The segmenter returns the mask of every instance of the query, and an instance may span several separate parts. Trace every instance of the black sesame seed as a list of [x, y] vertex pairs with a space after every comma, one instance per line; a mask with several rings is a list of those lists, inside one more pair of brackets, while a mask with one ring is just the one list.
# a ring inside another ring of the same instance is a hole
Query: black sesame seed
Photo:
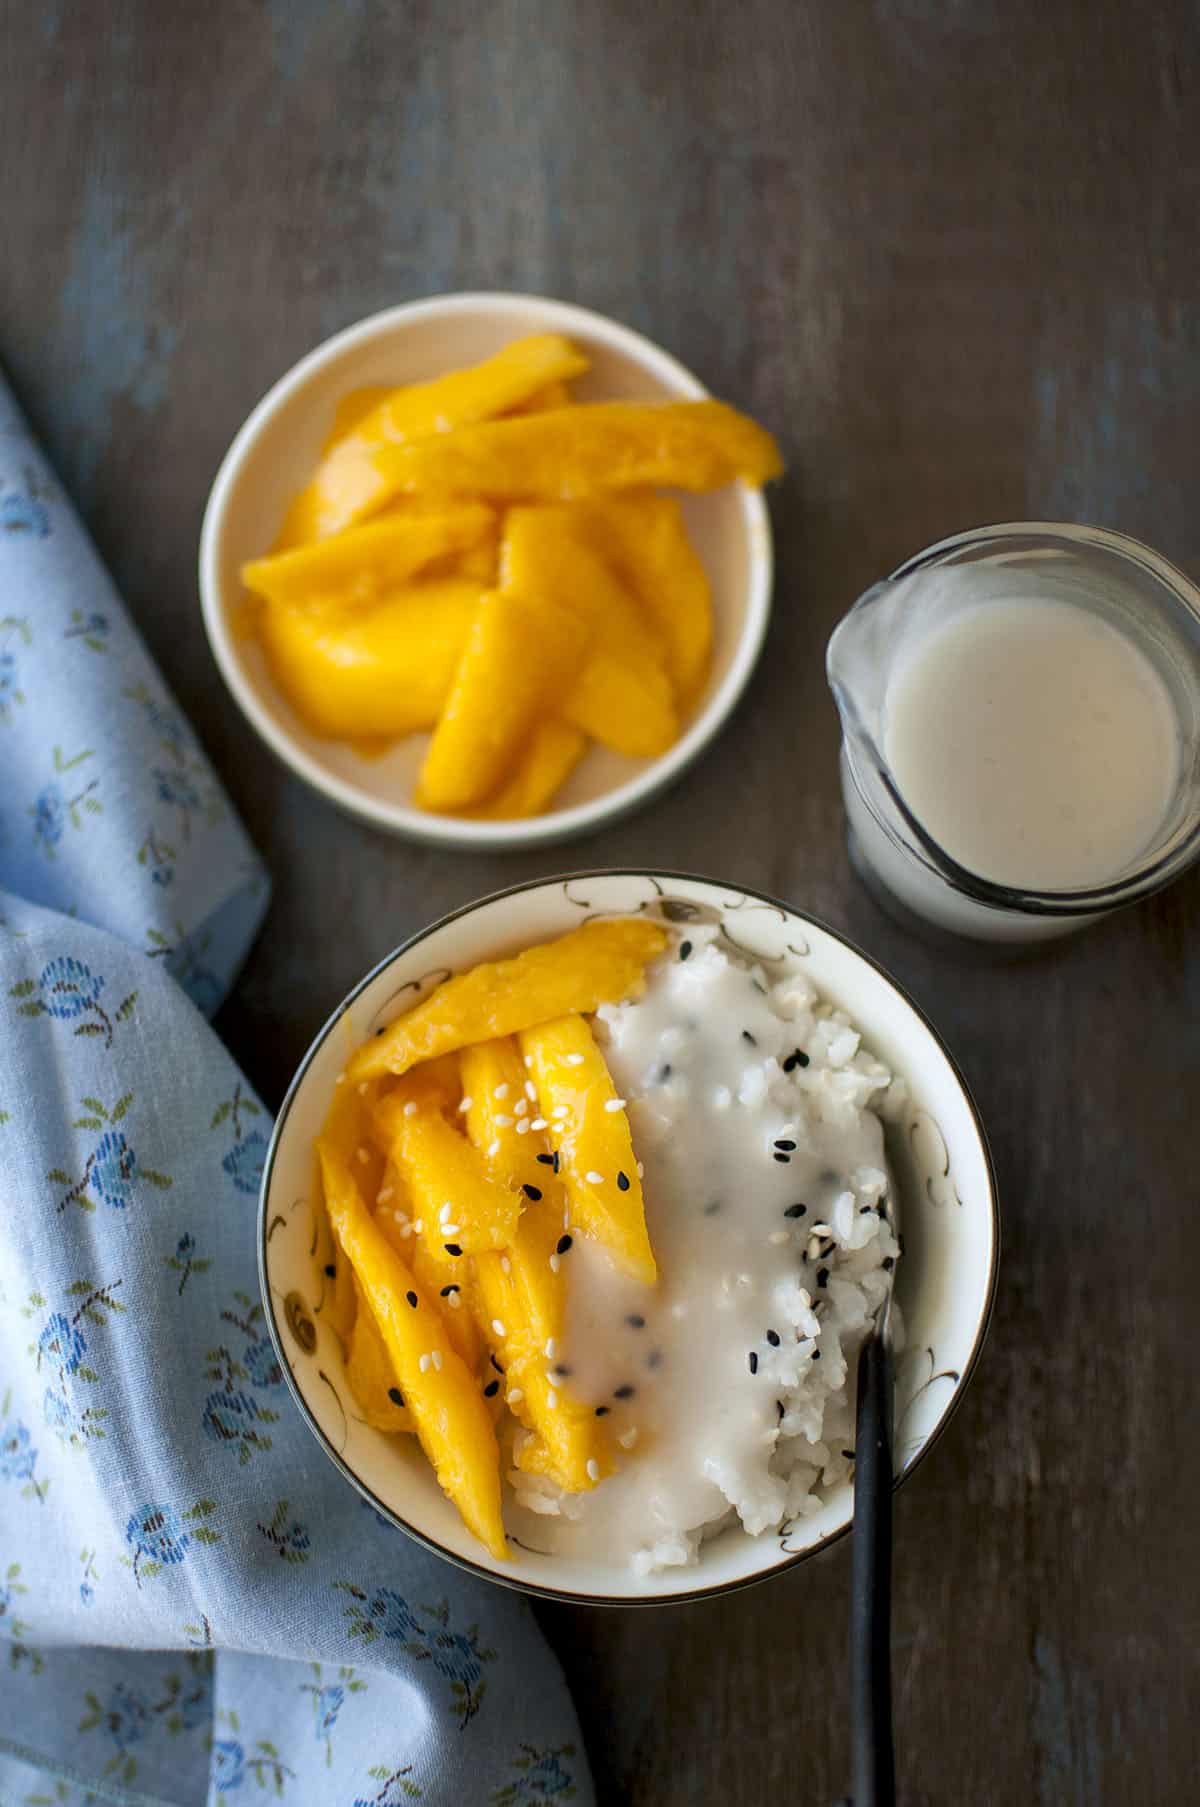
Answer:
[[571, 1368], [565, 1364], [560, 1363], [556, 1365], [555, 1372], [564, 1379], [570, 1377], [572, 1372]]
[[445, 1243], [444, 1248], [447, 1253], [453, 1257], [461, 1257], [463, 1252], [461, 1246], [456, 1243]]
[[324, 1270], [325, 1275], [331, 1278], [336, 1277], [336, 1264], [330, 1263], [325, 1265]]
[[744, 1029], [741, 1033], [743, 1038], [750, 1046], [758, 1046], [756, 1039], [750, 1031]]
[[615, 1390], [614, 1395], [615, 1398], [624, 1400], [633, 1397], [635, 1390], [633, 1386], [629, 1384], [624, 1384]]
[[406, 1299], [411, 1308], [417, 1308], [418, 1302], [418, 1297], [415, 1291], [410, 1290], [406, 1292]]
[[766, 1339], [772, 1347], [779, 1347], [781, 1340], [779, 1334], [769, 1327], [766, 1332]]
[[840, 1452], [844, 1458], [851, 1461], [855, 1460], [855, 1451], [852, 1449], [844, 1449]]
[[609, 1411], [609, 1407], [605, 1405], [602, 1405], [595, 1408], [595, 1416], [599, 1418], [607, 1415]]
[[553, 1166], [555, 1158], [554, 1155], [545, 1152], [537, 1154], [536, 1159], [539, 1164], [549, 1165]]
[[647, 1358], [647, 1367], [651, 1369], [656, 1369], [661, 1365], [663, 1357], [661, 1351], [656, 1349], [651, 1351]]
[[817, 1283], [819, 1287], [823, 1288], [827, 1286], [829, 1275], [829, 1269], [826, 1267], [820, 1267], [817, 1272]]
[[679, 959], [684, 962], [689, 958], [693, 950], [693, 945], [690, 941], [686, 940], [681, 943], [679, 950]]
[[790, 1155], [777, 1149], [773, 1156], [774, 1160], [780, 1164], [790, 1164]]
[[503, 1375], [504, 1370], [493, 1353], [489, 1357], [491, 1364], [497, 1374]]
[[821, 1351], [818, 1349], [814, 1349], [812, 1353], [812, 1360], [815, 1362], [821, 1360]]
[[893, 1257], [886, 1257], [881, 1264], [885, 1272], [891, 1272], [895, 1264]]
[[521, 1187], [527, 1198], [534, 1202], [540, 1201], [543, 1195], [540, 1189], [530, 1184], [526, 1183]]
[[808, 1207], [803, 1203], [796, 1203], [786, 1208], [783, 1214], [788, 1218], [796, 1219], [805, 1215]]
[[630, 1327], [636, 1330], [644, 1329], [646, 1320], [641, 1314], [634, 1313], [626, 1316], [625, 1322]]
[[868, 1215], [873, 1214], [874, 1208], [869, 1205], [860, 1206], [860, 1215]]
[[705, 1206], [704, 1211], [704, 1215], [708, 1217], [714, 1216], [719, 1213], [722, 1207], [720, 1201], [714, 1201]]
[[785, 1415], [785, 1410], [784, 1403], [780, 1400], [776, 1399], [776, 1403], [778, 1419], [781, 1421]]
[[798, 1068], [807, 1068], [810, 1063], [810, 1057], [801, 1050], [796, 1049], [783, 1062], [783, 1071], [789, 1073]]
[[446, 1298], [460, 1290], [459, 1286], [455, 1283], [451, 1283], [440, 1289], [440, 1296]]
[[616, 1182], [618, 1189], [623, 1192], [629, 1190], [631, 1182], [623, 1170], [618, 1170]]
[[500, 1384], [498, 1380], [492, 1380], [484, 1387], [483, 1391], [485, 1397], [490, 1398], [494, 1397], [498, 1392]]
[[388, 1389], [388, 1397], [391, 1402], [398, 1407], [403, 1407], [404, 1403], [403, 1396], [399, 1388], [393, 1386]]
[[756, 1352], [751, 1350], [748, 1355], [748, 1360], [749, 1370], [752, 1375], [756, 1374], [758, 1370], [758, 1357]]
[[570, 1234], [564, 1234], [559, 1239], [556, 1246], [556, 1252], [561, 1255], [569, 1251], [572, 1246], [573, 1239]]
[[787, 1138], [780, 1138], [775, 1141], [775, 1148], [785, 1152], [794, 1152], [797, 1145], [795, 1141]]
[[560, 1152], [556, 1150], [553, 1154], [552, 1161], [553, 1172], [557, 1175], [560, 1170]]
[[379, 1027], [375, 1032], [376, 1037], [380, 1037], [384, 1035], [385, 1031], [383, 1027]]

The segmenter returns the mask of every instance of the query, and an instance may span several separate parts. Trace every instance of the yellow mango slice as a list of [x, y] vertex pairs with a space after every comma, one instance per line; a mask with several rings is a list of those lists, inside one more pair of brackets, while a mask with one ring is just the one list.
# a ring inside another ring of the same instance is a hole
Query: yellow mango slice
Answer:
[[442, 1249], [432, 1253], [421, 1235], [413, 1235], [414, 1207], [400, 1168], [389, 1157], [384, 1174], [385, 1183], [378, 1194], [373, 1215], [379, 1227], [397, 1253], [410, 1266], [426, 1297], [433, 1301], [440, 1314], [453, 1347], [469, 1367], [476, 1369], [483, 1351], [482, 1342], [469, 1305], [473, 1277], [464, 1271], [467, 1264], [452, 1258]]
[[[347, 1382], [364, 1420], [374, 1428], [391, 1433], [412, 1433], [416, 1429], [411, 1415], [403, 1401], [403, 1395], [373, 1314], [364, 1304], [356, 1277], [357, 1307], [346, 1366]], [[345, 1266], [353, 1274], [352, 1265], [347, 1257]]]
[[515, 1232], [522, 1202], [521, 1193], [495, 1180], [477, 1149], [436, 1109], [400, 1091], [381, 1099], [375, 1120], [391, 1139], [391, 1154], [404, 1179], [414, 1215], [413, 1228], [432, 1256], [459, 1261], [464, 1254], [507, 1246]]
[[318, 736], [362, 740], [376, 736], [389, 740], [433, 726], [445, 704], [484, 591], [475, 583], [454, 579], [412, 585], [370, 611], [315, 615], [274, 602], [265, 604], [259, 624], [260, 638], [275, 681], [308, 729]]
[[421, 384], [394, 389], [356, 423], [322, 460], [313, 479], [292, 502], [276, 548], [281, 550], [335, 534], [383, 505], [402, 485], [389, 483], [376, 466], [379, 449], [449, 432], [506, 412], [551, 383], [578, 375], [588, 367], [585, 356], [558, 334], [541, 334], [514, 341], [485, 362]]
[[710, 661], [713, 630], [710, 586], [704, 565], [690, 543], [679, 504], [674, 497], [647, 494], [612, 498], [579, 507], [579, 531], [593, 534], [598, 549], [624, 579], [656, 629], [665, 653], [667, 669], [679, 699], [692, 702], [705, 682]]
[[484, 803], [472, 807], [467, 813], [480, 820], [506, 820], [534, 816], [544, 811], [582, 757], [587, 745], [586, 735], [578, 728], [555, 718], [548, 718], [538, 724], [511, 777]]
[[393, 392], [390, 385], [371, 385], [352, 390], [342, 397], [336, 405], [333, 423], [322, 449], [325, 454], [347, 436], [381, 403]]
[[544, 1118], [549, 1119], [548, 1137], [560, 1156], [560, 1174], [569, 1199], [573, 1225], [606, 1246], [626, 1272], [649, 1285], [656, 1281], [657, 1270], [646, 1227], [642, 1189], [627, 1114], [618, 1099], [606, 1063], [583, 1016], [569, 1015], [522, 1032], [519, 1040]]
[[317, 1144], [327, 1209], [341, 1244], [352, 1261], [366, 1301], [375, 1318], [421, 1444], [444, 1491], [456, 1505], [466, 1525], [498, 1561], [509, 1557], [502, 1519], [499, 1450], [492, 1420], [475, 1378], [449, 1344], [440, 1316], [417, 1289], [413, 1276], [368, 1213], [352, 1173], [333, 1147], [321, 1140]]
[[679, 720], [670, 682], [663, 667], [656, 664], [636, 666], [618, 658], [602, 646], [595, 646], [561, 705], [564, 718], [575, 727], [618, 752], [634, 757], [654, 758], [666, 751], [679, 735]]
[[627, 401], [588, 404], [522, 417], [492, 419], [410, 443], [382, 445], [367, 454], [380, 502], [397, 493], [470, 496], [504, 502], [570, 500], [659, 485], [701, 492], [740, 479], [756, 486], [779, 474], [783, 467], [774, 439], [748, 417], [717, 401], [643, 403]]
[[572, 399], [569, 384], [565, 381], [559, 381], [547, 385], [544, 389], [540, 390], [523, 403], [508, 412], [513, 415], [531, 414], [549, 411], [571, 405]]
[[492, 535], [495, 519], [493, 512], [479, 504], [458, 503], [441, 510], [416, 513], [396, 512], [329, 539], [243, 564], [242, 579], [249, 591], [271, 601], [314, 609], [354, 605], [367, 606], [388, 598], [414, 575], [444, 557], [463, 552]]
[[509, 959], [482, 963], [443, 982], [423, 1000], [358, 1049], [347, 1067], [348, 1080], [359, 1082], [390, 1072], [400, 1074], [420, 1063], [478, 1042], [512, 1034], [571, 1012], [592, 1013], [603, 1003], [616, 1003], [639, 995], [644, 986], [644, 967], [666, 949], [666, 931], [644, 917], [593, 920], [551, 942], [536, 945]]
[[593, 632], [596, 647], [636, 667], [661, 664], [665, 647], [656, 627], [597, 552], [585, 521], [577, 520], [578, 509], [568, 507], [539, 508], [514, 508], [506, 519], [500, 554], [503, 587], [555, 610], [574, 612]]
[[442, 713], [421, 769], [416, 802], [428, 810], [460, 810], [484, 799], [506, 779], [530, 739], [537, 721], [570, 687], [583, 661], [588, 635], [574, 617], [539, 606], [524, 597], [495, 590], [481, 600]]

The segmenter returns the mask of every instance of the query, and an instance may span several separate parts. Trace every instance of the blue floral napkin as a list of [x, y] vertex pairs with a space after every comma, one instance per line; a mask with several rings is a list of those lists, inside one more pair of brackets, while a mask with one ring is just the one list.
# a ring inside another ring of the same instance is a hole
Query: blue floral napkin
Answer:
[[294, 1807], [592, 1801], [575, 1719], [560, 1673], [518, 1598], [458, 1574], [388, 1526], [338, 1479], [291, 1405], [258, 1302], [252, 1231], [270, 1120], [204, 1021], [228, 989], [266, 907], [266, 878], [209, 765], [172, 703], [87, 540], [0, 382], [0, 1495], [0, 1801], [18, 1803], [240, 1803], [277, 1795]]

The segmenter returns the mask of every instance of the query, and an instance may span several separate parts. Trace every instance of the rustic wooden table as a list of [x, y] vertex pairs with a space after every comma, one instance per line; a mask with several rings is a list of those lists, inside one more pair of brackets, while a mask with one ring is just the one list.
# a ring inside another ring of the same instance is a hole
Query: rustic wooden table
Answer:
[[[389, 947], [434, 915], [504, 883], [573, 865], [656, 863], [745, 880], [813, 910], [870, 948], [931, 1011], [975, 1087], [998, 1160], [1007, 1245], [988, 1355], [948, 1436], [898, 1501], [895, 1645], [902, 1798], [906, 1803], [1183, 1803], [1197, 1798], [1197, 1474], [1191, 1316], [1200, 1287], [1197, 1145], [1200, 884], [1197, 879], [1035, 962], [1001, 968], [925, 949], [881, 917], [848, 870], [835, 776], [836, 726], [821, 663], [829, 627], [862, 588], [926, 541], [985, 520], [1068, 517], [1130, 530], [1200, 576], [1195, 468], [1200, 386], [1200, 28], [1194, 6], [1106, 0], [806, 0], [805, 4], [531, 0], [426, 4], [49, 5], [6, 5], [0, 108], [5, 256], [0, 354], [180, 699], [203, 734], [275, 875], [275, 906], [221, 1030], [265, 1096], [275, 1102], [327, 1008]], [[390, 302], [476, 285], [574, 297], [641, 328], [780, 434], [790, 470], [772, 499], [779, 559], [774, 628], [752, 689], [721, 742], [674, 791], [636, 819], [563, 851], [486, 860], [388, 841], [336, 813], [271, 762], [227, 699], [205, 645], [196, 598], [195, 551], [206, 487], [248, 407], [297, 356], [333, 330]], [[602, 1802], [828, 1804], [846, 1785], [844, 1646], [848, 1548], [773, 1584], [714, 1604], [647, 1615], [548, 1610], [540, 1615], [574, 1683]]]

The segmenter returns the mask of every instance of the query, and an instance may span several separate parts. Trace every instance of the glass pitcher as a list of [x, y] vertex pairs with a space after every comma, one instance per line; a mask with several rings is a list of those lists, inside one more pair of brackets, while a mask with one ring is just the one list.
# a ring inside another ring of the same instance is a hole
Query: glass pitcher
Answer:
[[[1067, 524], [1017, 523], [988, 527], [949, 538], [918, 554], [863, 595], [835, 630], [827, 651], [827, 672], [842, 722], [841, 775], [851, 857], [863, 880], [893, 913], [945, 931], [994, 942], [1029, 943], [1076, 931], [1098, 917], [1165, 886], [1200, 854], [1200, 590], [1158, 554], [1116, 532]], [[1087, 889], [1052, 891], [1023, 890], [990, 881], [962, 867], [933, 839], [910, 809], [884, 754], [888, 683], [917, 638], [940, 626], [964, 605], [951, 584], [921, 581], [936, 569], [987, 564], [990, 584], [1027, 597], [1054, 596], [1087, 607], [1126, 635], [1151, 663], [1165, 685], [1176, 716], [1179, 758], [1174, 793], [1154, 839], [1128, 868]]]

